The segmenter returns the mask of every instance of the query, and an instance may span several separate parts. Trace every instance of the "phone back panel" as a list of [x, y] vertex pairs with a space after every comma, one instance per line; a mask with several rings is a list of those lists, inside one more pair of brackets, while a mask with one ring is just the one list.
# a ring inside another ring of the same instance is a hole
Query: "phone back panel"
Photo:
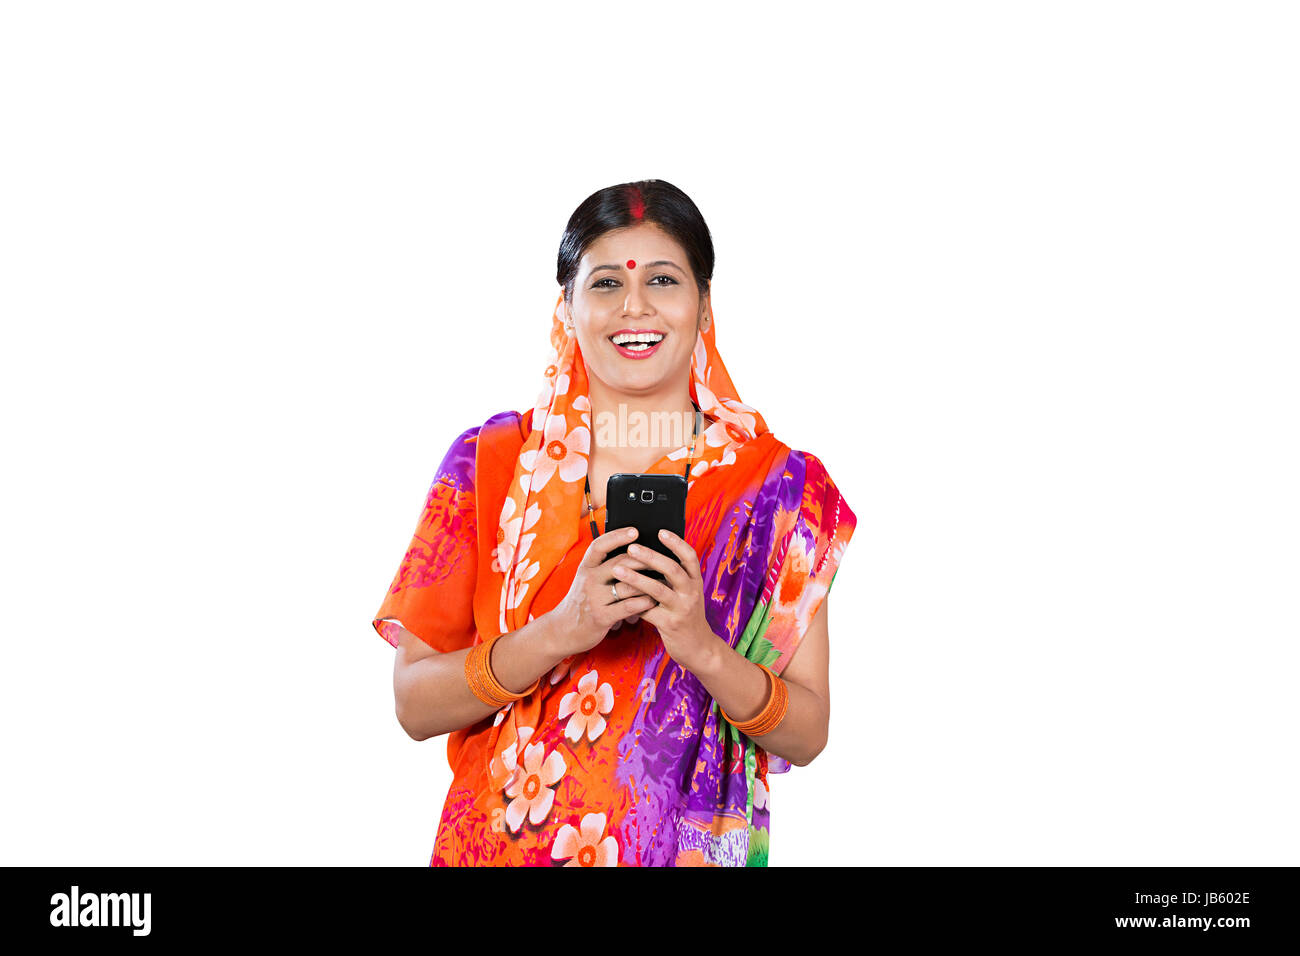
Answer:
[[[608, 480], [606, 494], [606, 519], [605, 532], [631, 526], [638, 528], [636, 543], [654, 550], [677, 562], [677, 555], [658, 537], [658, 531], [664, 527], [684, 540], [687, 479], [681, 475], [615, 473]], [[648, 569], [639, 572], [660, 581], [665, 580], [660, 572]], [[627, 544], [610, 551], [609, 557], [627, 553]]]

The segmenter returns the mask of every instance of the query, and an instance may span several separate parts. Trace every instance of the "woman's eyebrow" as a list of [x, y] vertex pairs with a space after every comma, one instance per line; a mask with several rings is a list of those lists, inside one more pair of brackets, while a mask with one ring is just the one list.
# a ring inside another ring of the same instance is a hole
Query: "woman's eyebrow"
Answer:
[[[658, 260], [643, 264], [645, 268], [650, 268], [658, 266], [669, 266], [680, 271], [680, 267], [670, 260]], [[614, 265], [601, 265], [596, 267], [591, 270], [592, 274], [604, 270], [612, 270], [617, 271], [623, 268], [621, 265]]]

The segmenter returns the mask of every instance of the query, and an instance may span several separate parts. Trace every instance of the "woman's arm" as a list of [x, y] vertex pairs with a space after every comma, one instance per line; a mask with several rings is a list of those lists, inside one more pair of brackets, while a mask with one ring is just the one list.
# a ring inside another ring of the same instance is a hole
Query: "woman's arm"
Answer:
[[[470, 726], [495, 713], [499, 708], [482, 702], [469, 688], [464, 669], [470, 647], [447, 653], [439, 653], [422, 640], [403, 628], [400, 633], [394, 669], [394, 695], [398, 722], [412, 739], [419, 741]], [[515, 693], [525, 690], [569, 655], [557, 650], [554, 632], [554, 616], [547, 613], [499, 639], [492, 649], [490, 664], [493, 674], [502, 686]]]
[[[636, 537], [636, 528], [623, 528], [603, 533], [590, 543], [564, 599], [556, 607], [496, 641], [488, 663], [497, 681], [509, 692], [521, 693], [566, 658], [584, 652], [601, 642], [615, 621], [642, 614], [657, 603], [643, 594], [612, 602], [606, 588], [614, 565], [645, 569], [645, 564], [625, 554], [608, 559], [608, 552]], [[412, 739], [422, 740], [473, 725], [501, 708], [483, 703], [469, 687], [463, 667], [472, 647], [442, 654], [402, 628], [393, 672], [397, 720]]]
[[[788, 687], [788, 705], [785, 718], [770, 733], [752, 738], [765, 750], [799, 766], [806, 766], [822, 751], [828, 740], [829, 709], [827, 595], [794, 654], [780, 675]], [[717, 702], [734, 721], [743, 722], [756, 717], [767, 701], [770, 691], [768, 677], [762, 670], [718, 637], [712, 652], [694, 672]]]

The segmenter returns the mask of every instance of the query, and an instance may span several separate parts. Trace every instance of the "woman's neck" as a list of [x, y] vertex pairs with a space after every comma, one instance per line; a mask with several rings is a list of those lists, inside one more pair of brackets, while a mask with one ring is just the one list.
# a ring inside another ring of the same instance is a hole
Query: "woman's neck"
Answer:
[[606, 389], [593, 380], [589, 385], [593, 446], [611, 446], [611, 452], [621, 450], [616, 436], [638, 435], [647, 444], [641, 447], [671, 449], [689, 441], [694, 424], [695, 407], [688, 387], [644, 395], [631, 395]]
[[687, 382], [651, 393], [631, 394], [613, 389], [592, 378], [589, 382], [589, 396], [594, 412], [607, 411], [617, 415], [620, 405], [626, 409], [626, 414], [671, 413], [693, 408], [689, 387]]

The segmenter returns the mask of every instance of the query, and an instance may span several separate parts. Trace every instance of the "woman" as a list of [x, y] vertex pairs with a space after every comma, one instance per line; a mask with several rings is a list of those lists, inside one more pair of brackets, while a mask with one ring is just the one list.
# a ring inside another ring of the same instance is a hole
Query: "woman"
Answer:
[[[857, 520], [817, 458], [777, 441], [758, 411], [742, 402], [716, 349], [710, 295], [714, 256], [708, 228], [690, 197], [666, 182], [653, 180], [605, 188], [583, 202], [570, 219], [557, 259], [560, 292], [552, 318], [552, 359], [534, 408], [497, 414], [455, 439], [432, 484], [412, 542], [372, 624], [397, 650], [394, 681], [398, 722], [417, 741], [448, 732], [448, 758], [453, 774], [429, 865], [766, 865], [769, 821], [768, 776], [811, 761], [826, 743], [829, 710], [826, 596]], [[688, 481], [685, 538], [665, 537], [676, 562], [633, 542], [634, 531], [604, 531], [606, 479], [615, 472], [684, 474]], [[682, 434], [645, 437], [645, 421], [683, 421]]]

